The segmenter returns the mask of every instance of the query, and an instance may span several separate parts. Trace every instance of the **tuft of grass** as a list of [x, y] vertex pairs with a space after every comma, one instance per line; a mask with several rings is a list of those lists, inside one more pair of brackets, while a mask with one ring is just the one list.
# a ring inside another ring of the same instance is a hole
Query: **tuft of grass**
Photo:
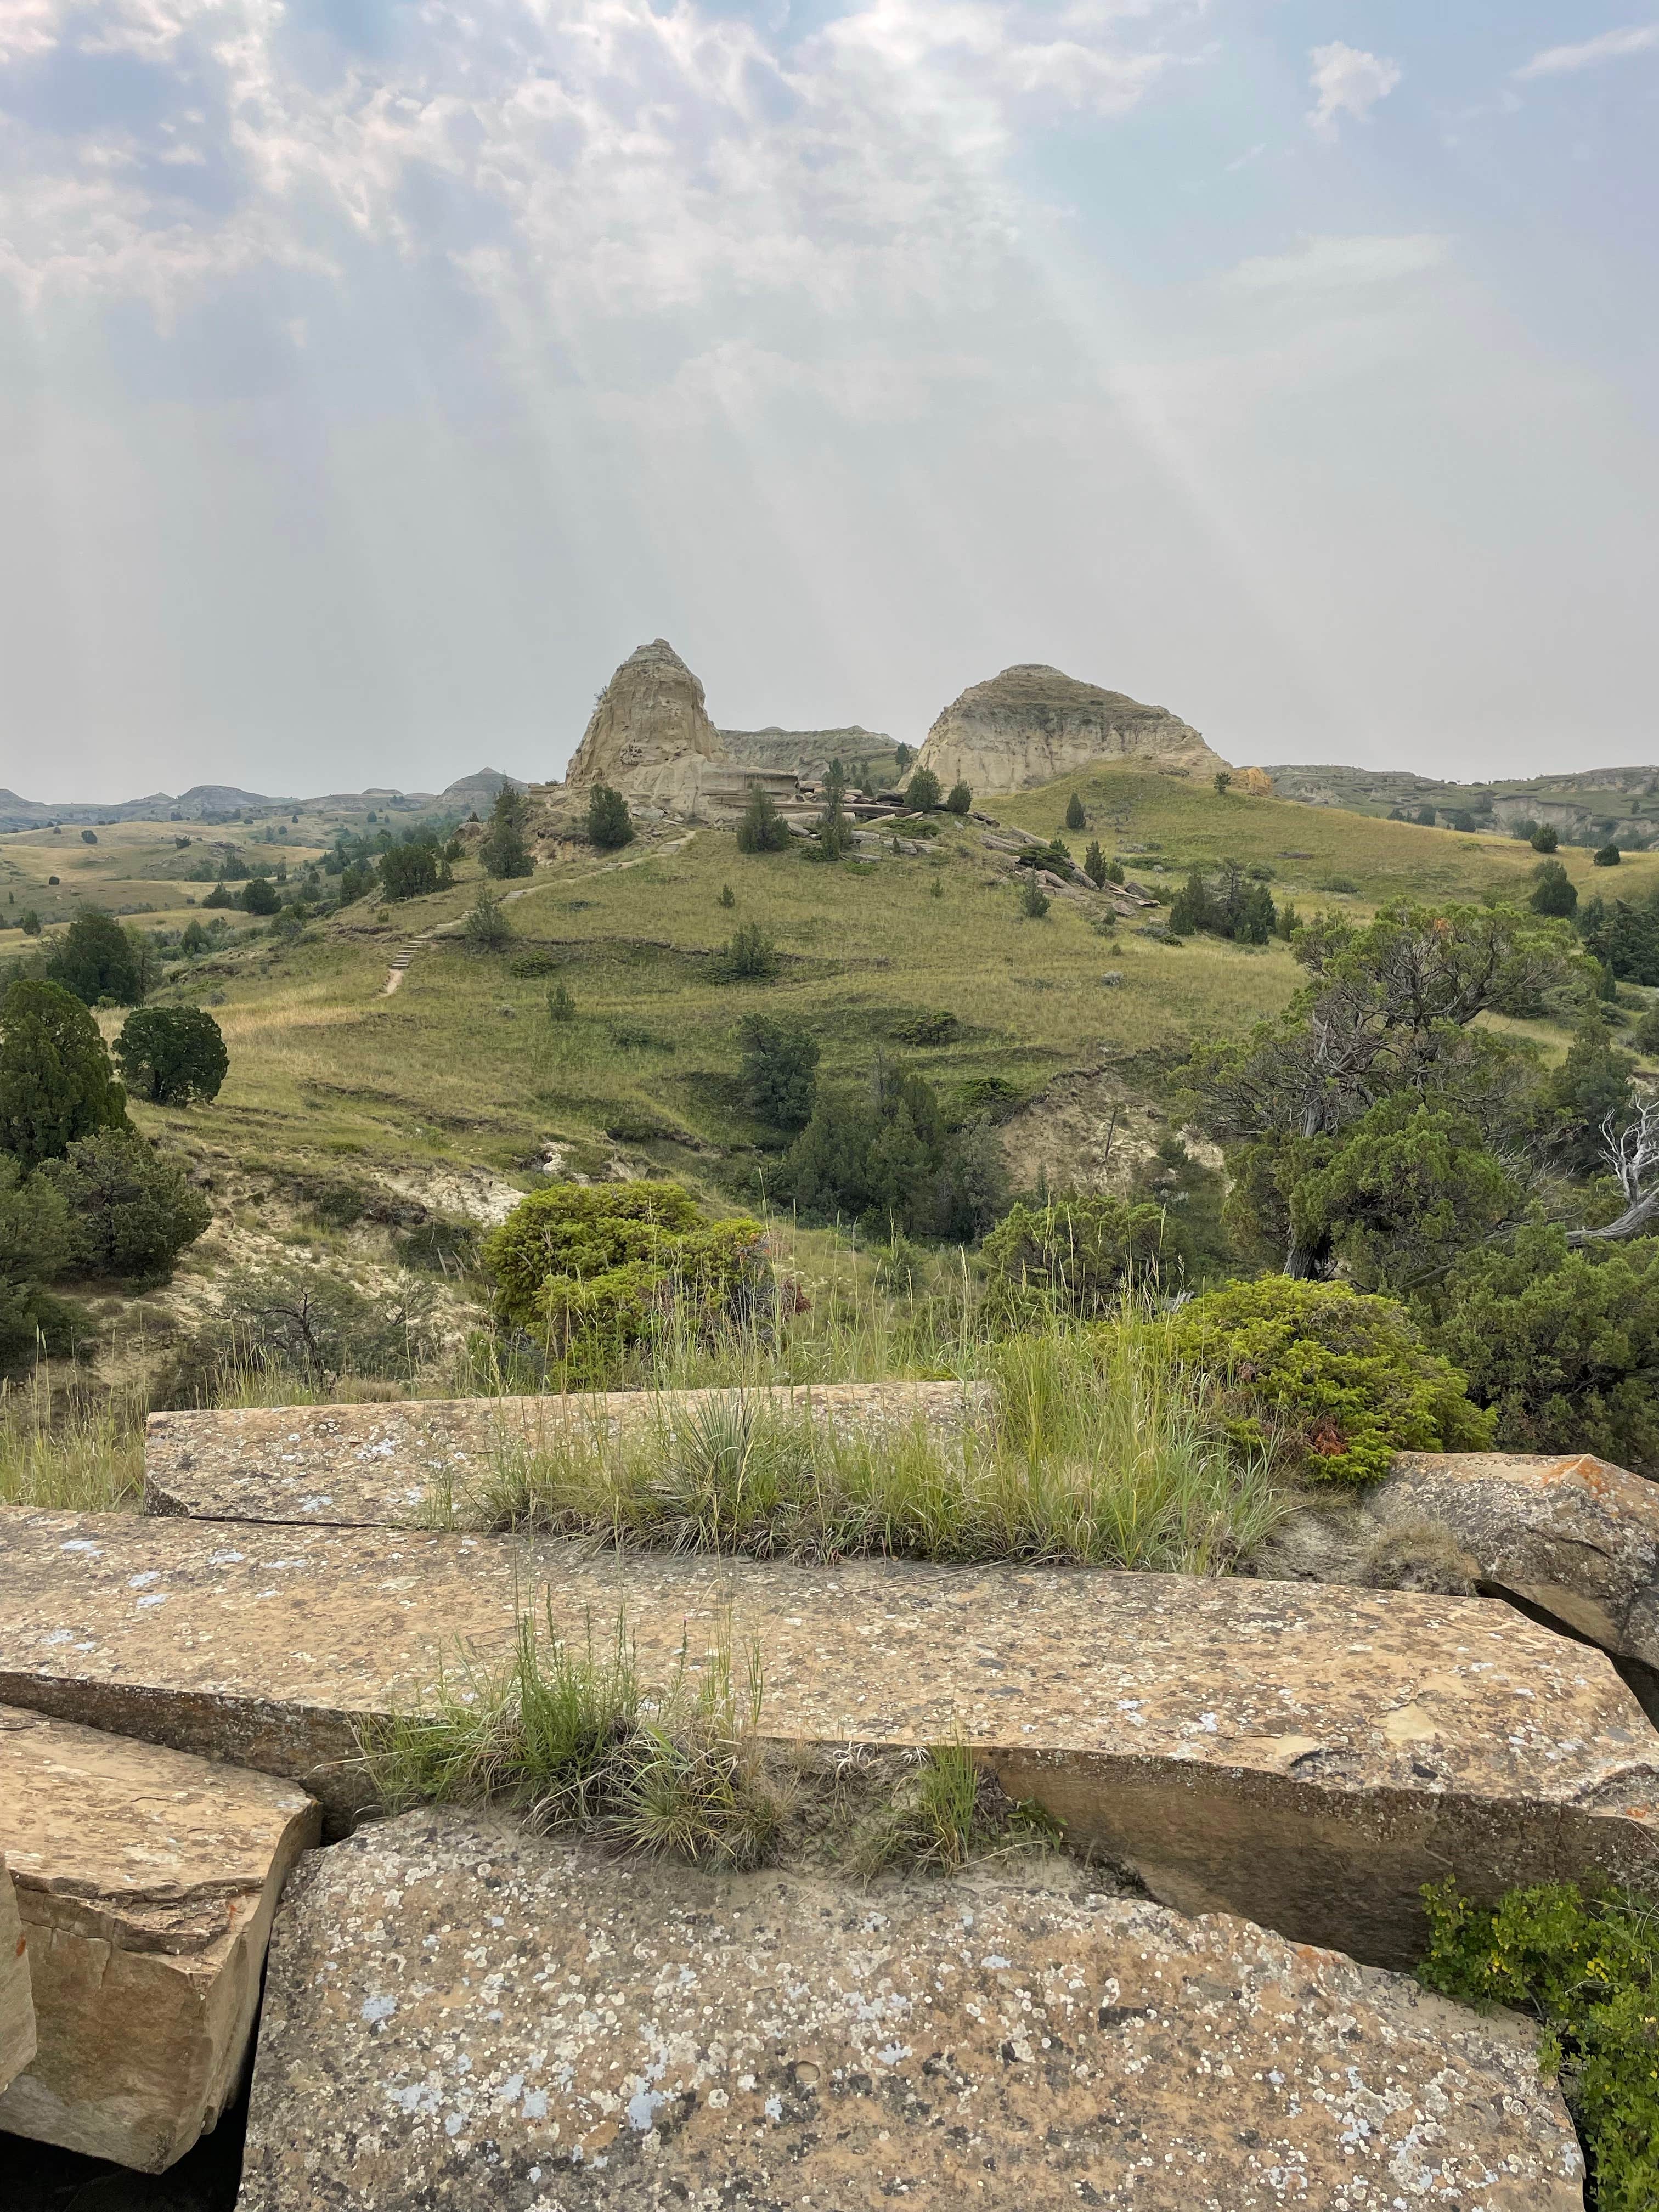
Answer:
[[602, 1422], [566, 1424], [534, 1448], [503, 1445], [471, 1493], [445, 1502], [450, 1520], [492, 1529], [534, 1528], [680, 1551], [820, 1560], [871, 1556], [968, 1563], [1017, 1561], [1218, 1574], [1255, 1549], [1289, 1510], [1262, 1457], [1234, 1455], [1205, 1389], [1180, 1370], [1153, 1332], [1128, 1317], [1106, 1328], [1056, 1328], [988, 1347], [982, 1361], [994, 1388], [991, 1419], [943, 1439], [920, 1418], [889, 1428], [836, 1425], [822, 1413], [777, 1405], [742, 1388], [679, 1414], [664, 1400], [650, 1424], [617, 1437]]
[[854, 1870], [868, 1876], [888, 1870], [954, 1875], [975, 1859], [1014, 1851], [1053, 1849], [1062, 1840], [1062, 1831], [1054, 1819], [1030, 1801], [1012, 1802], [961, 1742], [929, 1746], [878, 1809], [852, 1830], [845, 1856]]
[[22, 1383], [0, 1382], [0, 1504], [74, 1511], [118, 1510], [134, 1506], [142, 1492], [145, 1392], [140, 1384], [118, 1385], [92, 1397], [76, 1387], [57, 1388], [51, 1364], [43, 1359]]
[[362, 1729], [360, 1750], [381, 1802], [392, 1811], [419, 1802], [504, 1802], [538, 1831], [587, 1830], [610, 1836], [625, 1849], [744, 1868], [763, 1863], [783, 1823], [785, 1800], [769, 1778], [757, 1732], [762, 1695], [758, 1652], [749, 1654], [744, 1686], [736, 1685], [728, 1632], [717, 1638], [694, 1692], [684, 1649], [676, 1678], [657, 1699], [644, 1695], [621, 1616], [608, 1647], [597, 1646], [590, 1620], [580, 1644], [558, 1636], [549, 1606], [544, 1630], [532, 1613], [520, 1615], [509, 1656], [492, 1668], [463, 1654], [420, 1709]]

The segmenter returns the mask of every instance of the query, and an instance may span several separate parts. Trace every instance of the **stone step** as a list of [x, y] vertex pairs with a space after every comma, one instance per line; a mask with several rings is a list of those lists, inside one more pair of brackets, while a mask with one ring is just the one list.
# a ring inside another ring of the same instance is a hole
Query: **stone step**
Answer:
[[3, 1851], [0, 1850], [0, 2092], [32, 2062], [36, 2051], [36, 2030], [27, 1948], [13, 1881]]
[[237, 2095], [254, 2020], [269, 1929], [285, 1877], [301, 1852], [319, 1838], [319, 1808], [301, 1788], [233, 1766], [0, 1705], [0, 1838], [16, 1887], [36, 2012], [38, 2052], [0, 2096], [0, 2130], [156, 2172], [180, 2157]]
[[1485, 2019], [1388, 1974], [1226, 1917], [1187, 1921], [1152, 1904], [1103, 1893], [1083, 1870], [972, 1871], [955, 1882], [882, 1881], [866, 1888], [795, 1874], [709, 1875], [522, 1837], [493, 1820], [427, 1812], [374, 1826], [307, 1861], [290, 1887], [273, 1942], [238, 2212], [456, 2212], [784, 2205], [806, 2212], [884, 2212], [896, 2201], [932, 2212], [1074, 2212], [1078, 2205], [1176, 2212], [1458, 2205], [1465, 2212], [1583, 2212], [1583, 2160], [1557, 2087], [1540, 2078], [1533, 2031], [1510, 2014]]
[[150, 1415], [145, 1439], [145, 1505], [150, 1514], [323, 1524], [442, 1525], [454, 1503], [499, 1462], [551, 1441], [562, 1429], [612, 1437], [659, 1425], [668, 1431], [722, 1405], [741, 1403], [805, 1414], [844, 1431], [892, 1431], [921, 1421], [937, 1437], [954, 1436], [988, 1403], [988, 1385], [923, 1382], [799, 1386], [769, 1389], [629, 1392], [296, 1407], [173, 1412]]
[[647, 1687], [662, 1688], [727, 1630], [738, 1651], [757, 1641], [765, 1677], [761, 1734], [781, 1744], [920, 1746], [961, 1738], [1016, 1797], [1036, 1797], [1066, 1823], [1074, 1844], [1133, 1868], [1154, 1897], [1182, 1911], [1224, 1909], [1383, 1964], [1410, 1961], [1420, 1947], [1420, 1885], [1451, 1873], [1482, 1896], [1520, 1882], [1601, 1874], [1644, 1888], [1659, 1885], [1659, 1739], [1603, 1654], [1554, 1635], [1496, 1601], [1278, 1583], [1042, 1569], [968, 1570], [872, 1561], [816, 1567], [637, 1553], [618, 1556], [569, 1541], [12, 1510], [0, 1516], [0, 1699], [302, 1780], [341, 1823], [368, 1798], [355, 1733], [363, 1717], [411, 1710], [461, 1652], [501, 1656], [526, 1609], [579, 1641], [587, 1623], [602, 1647], [623, 1616]]

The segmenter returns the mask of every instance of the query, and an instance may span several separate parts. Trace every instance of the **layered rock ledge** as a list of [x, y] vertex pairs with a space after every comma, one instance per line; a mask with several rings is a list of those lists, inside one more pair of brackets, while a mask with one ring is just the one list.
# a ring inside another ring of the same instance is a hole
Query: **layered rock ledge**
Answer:
[[415, 1708], [461, 1650], [498, 1658], [527, 1607], [566, 1637], [607, 1638], [623, 1617], [647, 1686], [663, 1687], [721, 1634], [760, 1643], [766, 1687], [761, 1734], [781, 1744], [916, 1747], [961, 1738], [1015, 1797], [1035, 1796], [1066, 1821], [1074, 1844], [1132, 1869], [1156, 1899], [1185, 1911], [1224, 1910], [1381, 1963], [1408, 1963], [1421, 1947], [1420, 1885], [1450, 1873], [1480, 1896], [1519, 1882], [1599, 1875], [1650, 1888], [1659, 1874], [1659, 1740], [1607, 1659], [1490, 1601], [1295, 1584], [1073, 1571], [967, 1570], [870, 1562], [815, 1568], [642, 1554], [597, 1556], [578, 1543], [349, 1528], [307, 1528], [19, 1510], [0, 1519], [0, 1699], [301, 1780], [343, 1822], [370, 1794], [355, 1752], [362, 1719]]
[[238, 2090], [255, 2016], [269, 1929], [283, 1882], [296, 1857], [319, 1837], [319, 1808], [301, 1788], [217, 1762], [0, 1706], [0, 1838], [15, 1880], [33, 1998], [38, 2050], [0, 2096], [0, 2129], [154, 2172], [167, 2167], [212, 2125]]
[[942, 2212], [1069, 2212], [1079, 2204], [1156, 2212], [1262, 2212], [1292, 2203], [1333, 2212], [1419, 2202], [1480, 2212], [1579, 2212], [1583, 2166], [1557, 2089], [1540, 2078], [1530, 2032], [1430, 1997], [1408, 1981], [1224, 1917], [1184, 1921], [1155, 1905], [1106, 1894], [1066, 1866], [857, 1889], [797, 1875], [709, 1875], [526, 1838], [493, 1821], [426, 1813], [374, 1827], [307, 1863], [281, 1913], [252, 2087], [241, 2212], [467, 2212], [787, 2205], [801, 2212], [881, 2212], [896, 2200]]
[[921, 750], [918, 764], [932, 769], [946, 790], [959, 779], [982, 795], [1012, 793], [1108, 765], [1133, 764], [1207, 777], [1227, 766], [1195, 730], [1168, 710], [1073, 678], [1048, 665], [1024, 663], [966, 690], [935, 719]]
[[38, 2047], [27, 1947], [18, 1908], [15, 1887], [3, 1853], [0, 1850], [0, 2092], [32, 2062]]
[[145, 1505], [149, 1514], [323, 1525], [437, 1526], [465, 1516], [468, 1498], [493, 1469], [569, 1434], [610, 1440], [659, 1431], [665, 1437], [721, 1407], [744, 1404], [845, 1431], [890, 1433], [921, 1422], [935, 1437], [955, 1437], [988, 1404], [988, 1387], [950, 1382], [802, 1386], [765, 1389], [614, 1393], [151, 1414], [145, 1439]]

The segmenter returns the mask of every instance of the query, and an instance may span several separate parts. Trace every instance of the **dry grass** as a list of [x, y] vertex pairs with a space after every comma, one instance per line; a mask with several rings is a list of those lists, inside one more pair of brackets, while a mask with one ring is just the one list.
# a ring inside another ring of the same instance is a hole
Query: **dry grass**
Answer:
[[0, 1504], [80, 1511], [115, 1510], [135, 1506], [142, 1492], [143, 1429], [146, 1405], [143, 1387], [136, 1382], [94, 1392], [78, 1376], [61, 1377], [45, 1361], [21, 1384], [0, 1382]]

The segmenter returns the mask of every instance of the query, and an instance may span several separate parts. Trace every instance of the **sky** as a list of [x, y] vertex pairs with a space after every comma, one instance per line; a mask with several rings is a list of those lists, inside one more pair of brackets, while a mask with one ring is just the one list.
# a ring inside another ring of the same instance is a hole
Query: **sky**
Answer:
[[1659, 21], [1613, 0], [0, 0], [0, 784], [36, 799], [118, 799], [209, 780], [290, 793], [382, 785], [430, 790], [486, 763], [538, 780], [560, 772], [613, 667], [642, 641], [665, 635], [701, 677], [719, 725], [880, 728], [915, 743], [955, 694], [1013, 661], [1042, 661], [1175, 710], [1233, 762], [1334, 761], [1482, 777], [1659, 759], [1653, 678], [1659, 470], [1655, 147], [1659, 141]]

